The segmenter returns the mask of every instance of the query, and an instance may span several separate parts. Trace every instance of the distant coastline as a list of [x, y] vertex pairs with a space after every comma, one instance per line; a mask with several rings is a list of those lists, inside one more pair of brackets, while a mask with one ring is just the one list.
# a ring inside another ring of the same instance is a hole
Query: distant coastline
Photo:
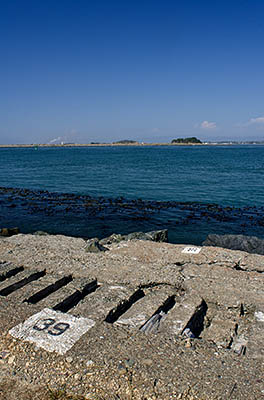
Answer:
[[0, 148], [21, 148], [54, 147], [98, 147], [112, 147], [116, 146], [121, 147], [136, 147], [141, 146], [139, 147], [150, 146], [169, 146], [173, 147], [178, 146], [223, 146], [246, 145], [264, 145], [264, 141], [251, 141], [249, 142], [245, 141], [241, 142], [237, 141], [230, 141], [225, 142], [214, 142], [192, 143], [147, 143], [143, 142], [125, 143], [89, 143], [85, 144], [75, 143], [43, 144], [45, 143], [25, 144], [0, 144]]

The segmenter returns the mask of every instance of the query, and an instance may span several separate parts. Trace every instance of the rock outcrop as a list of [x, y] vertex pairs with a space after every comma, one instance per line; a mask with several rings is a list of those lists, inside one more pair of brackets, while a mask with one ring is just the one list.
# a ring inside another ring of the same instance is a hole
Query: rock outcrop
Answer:
[[245, 251], [249, 253], [254, 253], [264, 255], [264, 240], [257, 238], [259, 237], [240, 235], [224, 235], [210, 234], [203, 243], [204, 246], [212, 246], [225, 248], [233, 250], [240, 250]]
[[106, 251], [109, 249], [100, 244], [100, 243], [98, 238], [92, 238], [94, 239], [90, 239], [86, 242], [86, 246], [85, 248], [86, 252], [97, 253], [102, 251]]
[[0, 236], [9, 237], [15, 235], [17, 235], [19, 232], [19, 228], [17, 227], [13, 228], [4, 228], [0, 229]]
[[140, 232], [134, 232], [127, 235], [116, 234], [114, 233], [108, 237], [100, 240], [100, 244], [103, 245], [109, 245], [113, 243], [118, 243], [122, 241], [129, 241], [134, 239], [141, 240], [145, 240], [157, 242], [168, 242], [168, 230], [166, 229], [162, 229], [164, 230], [159, 230], [147, 232], [148, 233]]

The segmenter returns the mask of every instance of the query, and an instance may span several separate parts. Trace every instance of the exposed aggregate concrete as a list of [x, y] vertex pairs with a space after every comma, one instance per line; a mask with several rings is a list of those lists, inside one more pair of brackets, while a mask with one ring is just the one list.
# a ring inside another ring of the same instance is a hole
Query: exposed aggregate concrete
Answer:
[[[109, 251], [98, 253], [86, 253], [85, 240], [63, 236], [38, 236], [21, 234], [0, 240], [0, 270], [23, 266], [24, 271], [0, 283], [0, 290], [19, 280], [19, 274], [46, 270], [46, 276], [15, 291], [7, 296], [0, 296], [0, 382], [15, 380], [23, 385], [32, 385], [40, 390], [47, 384], [53, 388], [67, 387], [69, 392], [86, 396], [87, 399], [168, 399], [179, 398], [180, 394], [191, 387], [197, 394], [197, 398], [212, 399], [264, 399], [263, 363], [264, 359], [263, 333], [264, 323], [261, 318], [264, 312], [264, 256], [212, 247], [202, 247], [199, 254], [183, 254], [183, 250], [187, 245], [176, 245], [135, 240], [108, 245]], [[69, 290], [67, 285], [34, 305], [23, 302], [29, 293], [33, 294], [45, 279], [60, 278], [72, 274], [73, 280], [68, 287], [73, 289], [81, 287], [83, 281], [97, 279], [98, 289], [84, 297], [79, 303], [67, 311], [70, 315], [94, 319], [96, 325], [82, 336], [65, 355], [49, 352], [29, 342], [14, 338], [8, 333], [10, 329], [46, 307], [52, 308], [58, 300], [65, 297]], [[157, 329], [148, 334], [141, 331], [142, 321], [148, 320], [166, 300], [173, 297], [174, 304], [165, 313]], [[145, 296], [137, 301], [113, 323], [104, 322], [110, 310], [115, 309], [139, 289], [143, 290]], [[198, 337], [194, 338], [183, 335], [186, 327], [199, 331]], [[190, 322], [192, 315], [196, 317]]]

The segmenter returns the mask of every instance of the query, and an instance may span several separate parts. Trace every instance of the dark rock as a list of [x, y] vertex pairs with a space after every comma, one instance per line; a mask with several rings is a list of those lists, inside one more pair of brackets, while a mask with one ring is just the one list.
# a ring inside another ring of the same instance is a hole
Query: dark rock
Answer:
[[[131, 240], [135, 239], [140, 240], [146, 240], [147, 235], [146, 233], [142, 232], [133, 232], [129, 234], [124, 236], [124, 240], [128, 241]], [[147, 240], [150, 240], [149, 237]]]
[[114, 243], [118, 243], [123, 240], [124, 240], [125, 236], [120, 234], [116, 234], [114, 233], [108, 237], [105, 238], [100, 240], [100, 244], [104, 246], [104, 245], [108, 245]]
[[161, 230], [148, 232], [147, 233], [141, 232], [136, 232], [126, 235], [125, 240], [130, 240], [134, 239], [143, 240], [148, 240], [158, 242], [168, 242], [168, 231], [166, 228], [165, 230]]
[[168, 231], [169, 230], [165, 229], [163, 230], [151, 231], [146, 233], [142, 232], [134, 232], [127, 235], [116, 234], [114, 233], [110, 236], [99, 241], [101, 242], [98, 242], [102, 245], [109, 245], [113, 243], [118, 243], [123, 240], [127, 241], [135, 239], [140, 240], [148, 240], [158, 242], [168, 242]]
[[16, 228], [2, 228], [0, 231], [0, 235], [2, 236], [9, 237], [13, 235], [15, 235], [19, 233], [19, 228], [15, 227]]
[[41, 231], [36, 231], [32, 234], [35, 235], [43, 236], [47, 236], [50, 234], [44, 231], [39, 230]]
[[163, 229], [163, 230], [152, 231], [147, 233], [148, 236], [152, 238], [148, 240], [152, 240], [156, 242], [168, 242], [168, 231], [167, 229]]
[[254, 253], [264, 255], [264, 240], [253, 236], [237, 235], [222, 235], [210, 234], [203, 243], [204, 246], [213, 246], [225, 248], [233, 250], [240, 250], [245, 251], [249, 253]]
[[89, 240], [88, 239], [85, 249], [88, 252], [96, 253], [109, 250], [107, 248], [101, 245], [98, 238], [94, 238]]

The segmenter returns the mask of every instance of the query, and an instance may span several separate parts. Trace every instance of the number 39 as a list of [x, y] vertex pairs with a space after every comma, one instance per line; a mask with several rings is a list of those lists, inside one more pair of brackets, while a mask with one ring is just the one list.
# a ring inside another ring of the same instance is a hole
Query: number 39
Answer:
[[47, 333], [53, 336], [58, 336], [64, 333], [70, 326], [68, 323], [60, 322], [56, 323], [56, 320], [55, 320], [51, 318], [47, 318], [40, 321], [38, 321], [38, 323], [33, 326], [33, 329], [39, 331], [47, 331]]

